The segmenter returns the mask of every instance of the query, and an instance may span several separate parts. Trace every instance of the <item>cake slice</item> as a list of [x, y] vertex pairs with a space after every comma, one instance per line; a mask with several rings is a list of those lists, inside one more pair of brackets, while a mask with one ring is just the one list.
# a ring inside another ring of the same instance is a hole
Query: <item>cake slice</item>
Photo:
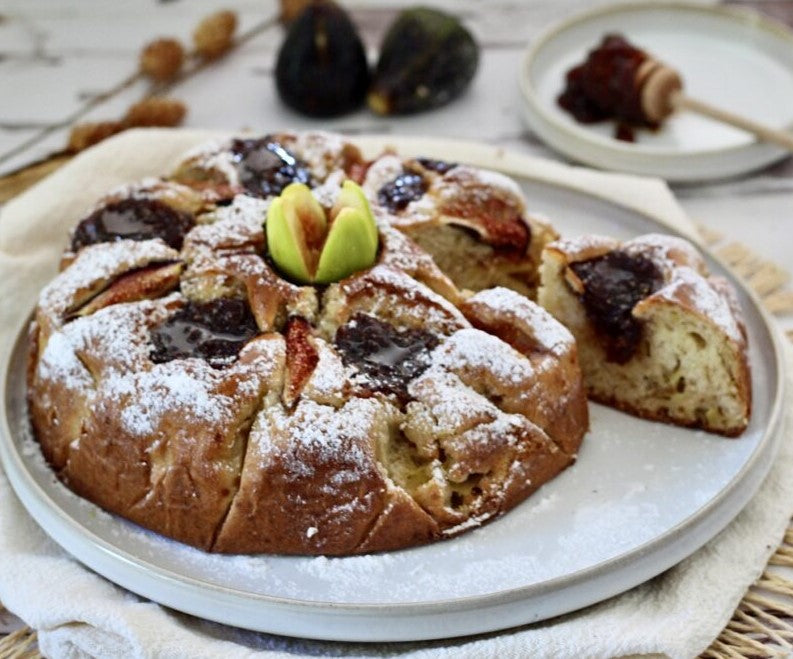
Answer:
[[729, 436], [737, 436], [747, 427], [751, 406], [751, 391], [746, 332], [735, 293], [724, 279], [709, 275], [703, 259], [693, 246], [683, 239], [652, 233], [623, 243], [606, 237], [588, 236], [551, 243], [543, 252], [538, 301], [572, 332], [578, 343], [579, 357], [590, 399], [642, 417], [697, 428]]

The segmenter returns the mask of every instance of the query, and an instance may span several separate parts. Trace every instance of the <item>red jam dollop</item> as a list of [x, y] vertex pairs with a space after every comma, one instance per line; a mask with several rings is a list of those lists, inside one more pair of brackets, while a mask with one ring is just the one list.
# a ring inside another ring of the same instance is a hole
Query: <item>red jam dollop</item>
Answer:
[[565, 88], [556, 101], [579, 122], [588, 124], [613, 119], [617, 120], [615, 138], [627, 141], [634, 141], [633, 127], [657, 128], [657, 124], [648, 120], [642, 108], [641, 97], [641, 88], [637, 83], [637, 74], [641, 66], [649, 57], [647, 53], [629, 43], [622, 35], [608, 33], [597, 48], [590, 51], [585, 61], [569, 70], [566, 75]]

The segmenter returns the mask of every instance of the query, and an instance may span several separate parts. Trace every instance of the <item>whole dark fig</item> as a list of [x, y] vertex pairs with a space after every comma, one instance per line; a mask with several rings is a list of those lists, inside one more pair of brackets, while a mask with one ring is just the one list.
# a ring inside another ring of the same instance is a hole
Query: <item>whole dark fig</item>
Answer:
[[278, 54], [275, 75], [277, 89], [284, 102], [299, 112], [313, 116], [333, 116], [354, 110], [363, 103], [369, 84], [369, 70], [363, 45], [354, 25], [344, 10], [329, 0], [320, 0], [310, 3], [291, 25]]
[[371, 109], [380, 114], [406, 114], [426, 110], [446, 104], [461, 94], [471, 81], [478, 67], [479, 47], [471, 34], [454, 16], [429, 8], [419, 7], [403, 11], [389, 29], [383, 41], [368, 100]]

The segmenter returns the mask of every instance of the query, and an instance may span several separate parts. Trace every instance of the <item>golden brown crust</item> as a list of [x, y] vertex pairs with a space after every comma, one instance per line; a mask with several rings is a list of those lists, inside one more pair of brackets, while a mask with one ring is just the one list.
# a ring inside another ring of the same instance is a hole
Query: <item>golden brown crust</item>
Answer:
[[441, 537], [440, 529], [436, 521], [415, 502], [404, 490], [389, 486], [387, 503], [366, 537], [356, 546], [356, 552], [364, 553], [386, 551], [428, 543]]
[[589, 423], [575, 340], [572, 335], [558, 324], [548, 312], [511, 290], [496, 288], [475, 294], [463, 304], [462, 310], [474, 326], [497, 336], [527, 357], [533, 365], [536, 379], [535, 389], [543, 393], [542, 403], [536, 406], [531, 417], [552, 437], [567, 454], [575, 455]]
[[[226, 144], [192, 156], [175, 174], [185, 185], [155, 181], [125, 189], [131, 198], [167, 200], [195, 220], [178, 252], [159, 239], [99, 243], [66, 255], [63, 272], [43, 291], [31, 333], [29, 392], [31, 419], [44, 454], [67, 485], [82, 496], [149, 529], [209, 551], [344, 555], [401, 548], [455, 535], [506, 512], [572, 462], [588, 424], [577, 354], [569, 334], [526, 298], [502, 289], [473, 295], [461, 292], [417, 243], [385, 222], [380, 225], [381, 248], [376, 265], [322, 289], [297, 285], [280, 277], [266, 257], [262, 223], [269, 201], [242, 194]], [[171, 355], [153, 337], [176, 318], [219, 300], [234, 300], [250, 310], [252, 334], [237, 355], [212, 363], [199, 353]], [[366, 167], [356, 148], [335, 138], [288, 134], [282, 138], [313, 170], [319, 202], [330, 208], [344, 176], [364, 177]], [[520, 207], [511, 192], [493, 191], [503, 226], [482, 226], [488, 241], [507, 240]], [[467, 168], [446, 180], [486, 196], [485, 177], [463, 184]], [[103, 202], [125, 198], [118, 190]]]
[[[403, 160], [393, 153], [387, 153], [375, 161], [368, 169], [364, 188], [382, 220], [409, 236], [433, 257], [442, 270], [459, 288], [477, 290], [499, 285], [508, 287], [534, 298], [538, 284], [537, 271], [543, 246], [559, 237], [549, 223], [527, 212], [522, 194], [515, 182], [503, 175], [463, 165], [412, 159]], [[394, 204], [382, 203], [381, 198], [397, 178], [406, 174], [422, 178], [422, 186], [407, 203]]]
[[269, 375], [275, 378], [272, 343], [278, 344], [281, 338], [264, 336], [246, 345], [244, 359], [225, 370], [215, 370], [196, 359], [186, 363], [169, 362], [139, 373], [129, 373], [106, 381], [87, 413], [80, 436], [71, 448], [63, 474], [66, 481], [76, 492], [107, 509], [175, 539], [205, 549], [211, 548], [216, 529], [229, 506], [237, 487], [246, 436]]
[[104, 290], [82, 306], [73, 310], [67, 318], [86, 316], [110, 305], [162, 297], [173, 290], [178, 286], [183, 265], [178, 263], [170, 263], [149, 265], [128, 272], [115, 279]]
[[[301, 401], [290, 415], [280, 406], [269, 407], [258, 419], [251, 433], [240, 489], [214, 547], [218, 551], [239, 553], [264, 552], [295, 554], [312, 553], [334, 555], [352, 553], [363, 540], [385, 505], [386, 484], [377, 466], [373, 437], [379, 414], [379, 406], [373, 401], [353, 398], [340, 409], [318, 405], [310, 401]], [[323, 435], [339, 428], [347, 430], [335, 435], [336, 445], [328, 446], [323, 442]], [[334, 483], [330, 493], [328, 483]], [[351, 473], [355, 478], [344, 478]]]

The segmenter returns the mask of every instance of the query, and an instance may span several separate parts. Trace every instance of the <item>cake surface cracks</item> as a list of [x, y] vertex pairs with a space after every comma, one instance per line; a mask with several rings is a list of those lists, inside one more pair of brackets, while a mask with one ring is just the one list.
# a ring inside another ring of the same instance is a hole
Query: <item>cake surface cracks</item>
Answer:
[[[448, 537], [507, 511], [572, 462], [588, 423], [587, 411], [572, 382], [577, 365], [572, 337], [527, 299], [499, 288], [471, 296], [457, 288], [428, 253], [386, 219], [390, 211], [369, 199], [380, 224], [381, 248], [374, 266], [326, 286], [299, 286], [281, 278], [269, 259], [262, 224], [272, 197], [296, 179], [323, 189], [317, 198], [328, 205], [344, 178], [363, 178], [369, 166], [354, 147], [335, 136], [286, 133], [217, 143], [192, 152], [169, 179], [155, 180], [111, 192], [77, 227], [61, 273], [42, 291], [32, 332], [29, 402], [34, 429], [45, 455], [61, 479], [78, 494], [145, 527], [202, 549], [229, 553], [344, 554], [390, 550]], [[426, 175], [444, 178], [462, 167], [425, 159], [414, 161]], [[558, 375], [554, 390], [536, 384], [550, 373]], [[515, 327], [502, 336], [492, 328]]]

